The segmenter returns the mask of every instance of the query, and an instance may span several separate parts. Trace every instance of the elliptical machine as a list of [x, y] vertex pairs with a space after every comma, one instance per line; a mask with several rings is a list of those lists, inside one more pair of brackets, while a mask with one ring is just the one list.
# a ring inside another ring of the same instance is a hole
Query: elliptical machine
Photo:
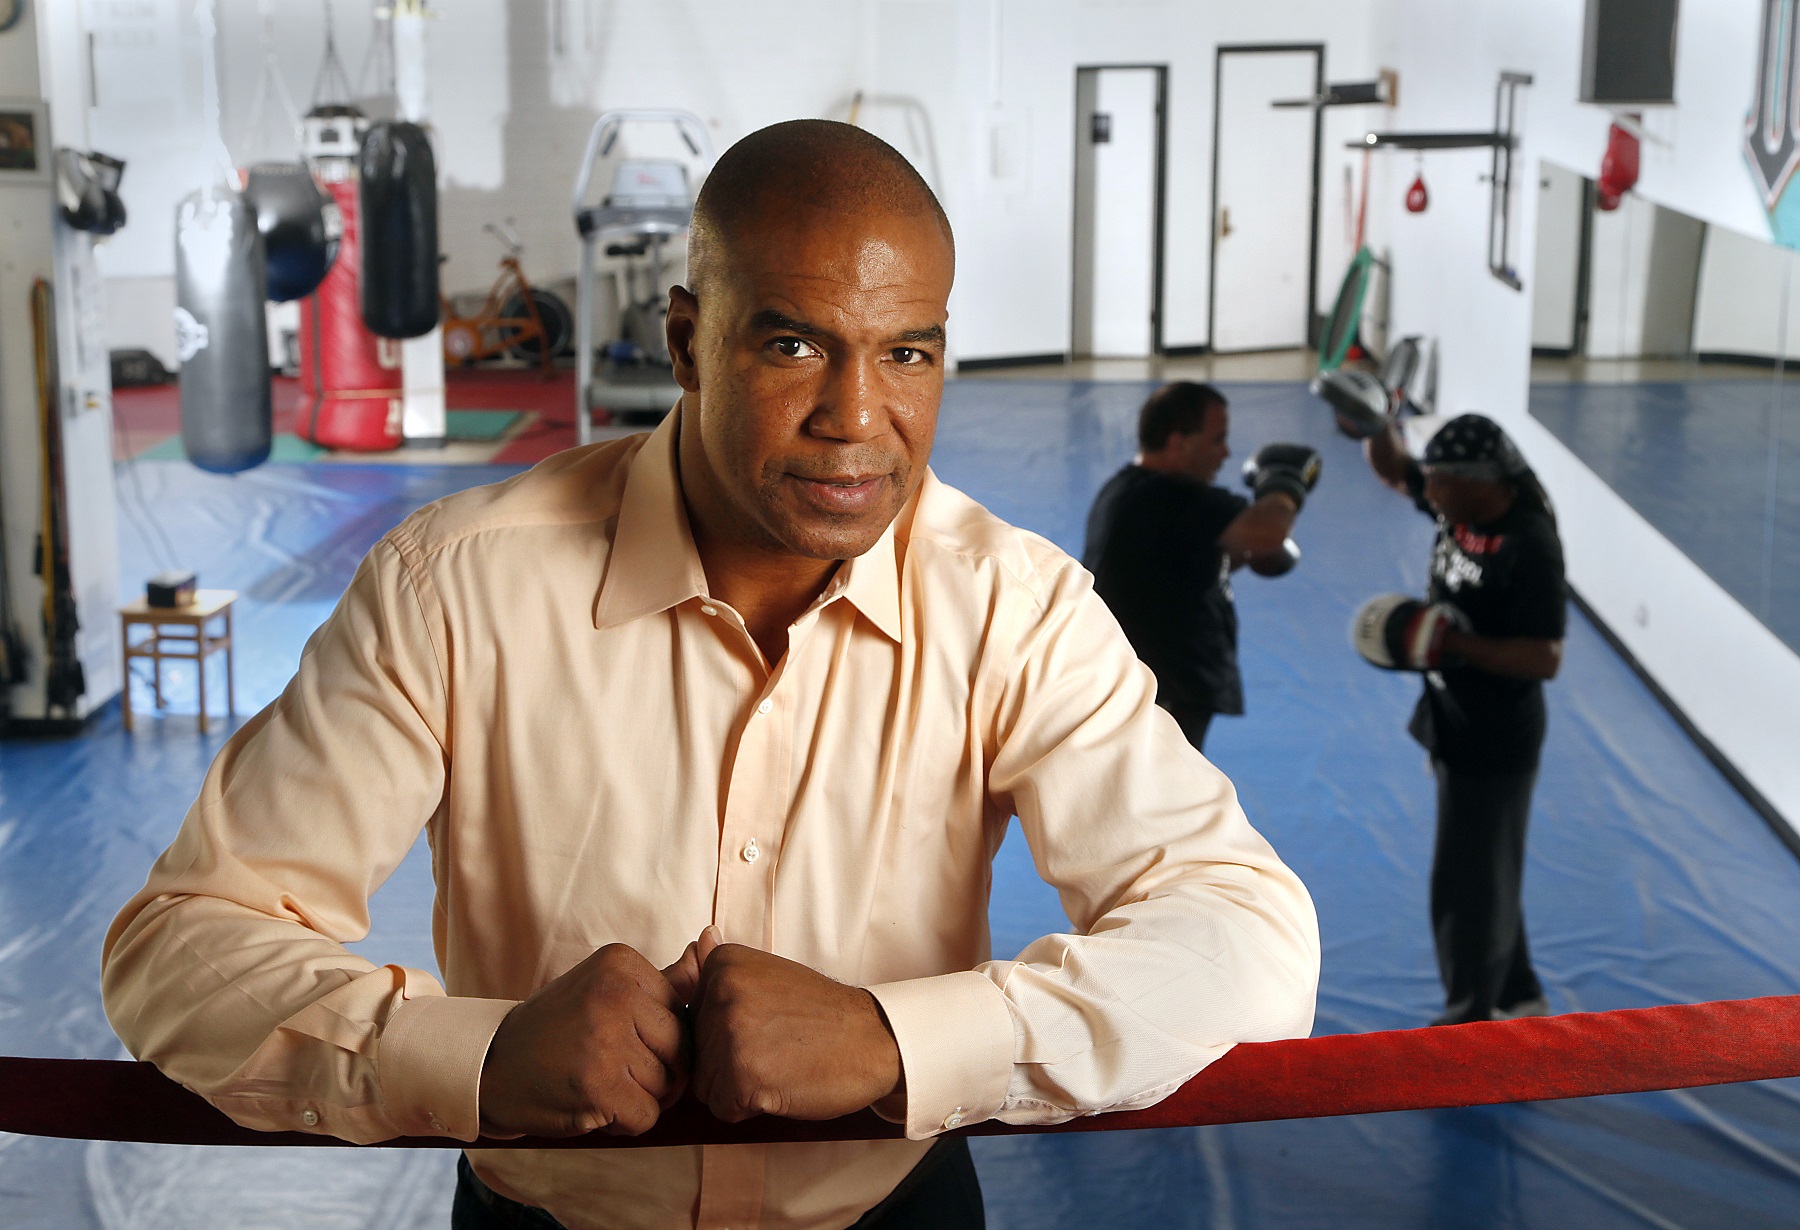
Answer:
[[[673, 378], [664, 329], [667, 307], [663, 291], [669, 241], [686, 236], [692, 221], [694, 184], [712, 161], [711, 143], [703, 121], [689, 112], [670, 110], [620, 110], [602, 114], [591, 132], [576, 183], [572, 212], [581, 244], [576, 327], [576, 424], [578, 444], [592, 441], [592, 411], [599, 407], [621, 419], [655, 421], [667, 413], [681, 394]], [[596, 248], [603, 243], [605, 255], [624, 261], [619, 273], [620, 337], [607, 344], [596, 367], [595, 310]], [[627, 123], [673, 126], [691, 159], [615, 157], [619, 135]], [[610, 191], [596, 204], [586, 201], [599, 162], [611, 161]]]

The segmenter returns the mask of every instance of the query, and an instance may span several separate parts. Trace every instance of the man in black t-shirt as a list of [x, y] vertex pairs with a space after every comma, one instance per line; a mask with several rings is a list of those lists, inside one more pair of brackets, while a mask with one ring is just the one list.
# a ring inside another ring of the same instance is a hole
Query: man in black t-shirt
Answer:
[[1288, 534], [1306, 494], [1317, 480], [1319, 461], [1315, 451], [1298, 445], [1271, 445], [1261, 451], [1246, 472], [1254, 501], [1211, 484], [1229, 453], [1227, 399], [1210, 385], [1176, 381], [1153, 392], [1139, 414], [1139, 456], [1104, 484], [1089, 513], [1083, 563], [1094, 574], [1096, 592], [1108, 603], [1136, 651], [1157, 677], [1157, 702], [1174, 716], [1191, 743], [1200, 750], [1213, 715], [1245, 712], [1237, 658], [1237, 621], [1230, 580], [1232, 571], [1247, 563], [1267, 576], [1286, 572], [1298, 557]]
[[1546, 720], [1543, 684], [1559, 670], [1566, 622], [1566, 591], [1562, 548], [1548, 498], [1512, 442], [1493, 421], [1472, 413], [1455, 418], [1430, 439], [1421, 462], [1409, 457], [1394, 423], [1368, 439], [1368, 459], [1378, 475], [1438, 521], [1427, 602], [1411, 627], [1436, 631], [1411, 635], [1406, 646], [1418, 656], [1398, 666], [1424, 671], [1425, 688], [1408, 729], [1429, 753], [1437, 781], [1438, 827], [1431, 882], [1431, 916], [1447, 1004], [1439, 1024], [1544, 1014], [1548, 1006], [1531, 964], [1520, 902], [1526, 831]]

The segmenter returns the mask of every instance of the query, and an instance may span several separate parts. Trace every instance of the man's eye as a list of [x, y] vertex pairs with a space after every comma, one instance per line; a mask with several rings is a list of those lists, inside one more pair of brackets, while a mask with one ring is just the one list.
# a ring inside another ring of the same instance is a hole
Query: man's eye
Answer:
[[816, 350], [811, 344], [800, 338], [794, 337], [782, 337], [774, 340], [771, 344], [776, 351], [785, 357], [794, 358], [804, 358], [817, 354]]
[[926, 351], [920, 349], [907, 347], [900, 347], [893, 350], [891, 355], [895, 362], [904, 365], [915, 365], [927, 362], [930, 356]]

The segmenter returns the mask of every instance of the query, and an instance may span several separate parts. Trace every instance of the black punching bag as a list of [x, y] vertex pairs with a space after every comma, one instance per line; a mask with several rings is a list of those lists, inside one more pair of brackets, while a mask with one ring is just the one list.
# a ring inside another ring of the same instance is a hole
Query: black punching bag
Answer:
[[268, 163], [252, 166], [248, 172], [245, 192], [256, 211], [257, 225], [263, 236], [266, 255], [268, 300], [282, 302], [302, 298], [317, 289], [334, 262], [342, 232], [342, 219], [336, 204], [319, 187], [308, 168], [302, 163]]
[[413, 338], [428, 333], [439, 321], [439, 261], [435, 162], [424, 129], [407, 122], [372, 123], [363, 138], [359, 155], [362, 271], [361, 308], [364, 324], [376, 335], [391, 338]]
[[267, 332], [264, 307], [266, 288], [264, 245], [253, 208], [241, 194], [220, 185], [195, 191], [178, 204], [176, 246], [176, 333], [180, 359], [179, 384], [182, 441], [188, 459], [201, 469], [230, 474], [267, 460], [272, 444], [272, 416]]

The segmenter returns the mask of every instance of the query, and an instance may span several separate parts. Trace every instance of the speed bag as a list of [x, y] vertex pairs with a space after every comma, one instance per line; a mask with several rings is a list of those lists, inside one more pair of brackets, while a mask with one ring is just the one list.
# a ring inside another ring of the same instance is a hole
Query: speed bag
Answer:
[[308, 168], [302, 163], [263, 163], [249, 168], [245, 192], [256, 211], [257, 226], [263, 235], [267, 267], [267, 294], [270, 301], [284, 302], [308, 296], [320, 285], [336, 257], [343, 226], [337, 205], [319, 187]]
[[253, 207], [241, 194], [221, 186], [197, 190], [178, 203], [176, 229], [176, 336], [180, 365], [178, 377], [182, 444], [189, 460], [201, 469], [230, 474], [266, 461], [272, 444], [272, 416], [268, 341], [264, 305], [266, 286], [264, 245]]
[[439, 258], [435, 162], [426, 133], [416, 124], [384, 121], [372, 124], [362, 139], [359, 160], [362, 255], [361, 310], [364, 324], [374, 334], [392, 339], [424, 336], [439, 323]]

